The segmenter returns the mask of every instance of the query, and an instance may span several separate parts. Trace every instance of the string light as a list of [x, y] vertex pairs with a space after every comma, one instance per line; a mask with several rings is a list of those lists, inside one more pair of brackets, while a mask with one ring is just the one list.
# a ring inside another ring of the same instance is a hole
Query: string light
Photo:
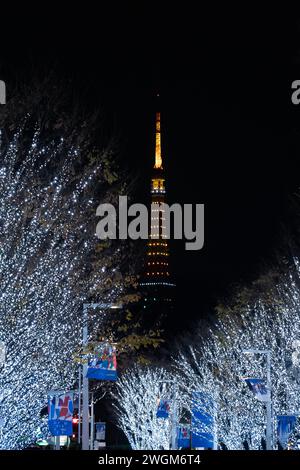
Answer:
[[[172, 427], [170, 419], [162, 419], [156, 417], [158, 400], [162, 393], [162, 380], [169, 380], [173, 377], [163, 369], [136, 367], [124, 375], [117, 383], [117, 390], [114, 395], [115, 399], [115, 408], [117, 413], [119, 425], [126, 436], [132, 449], [137, 450], [143, 450], [170, 449]], [[164, 389], [165, 398], [170, 398], [171, 392], [168, 387]]]
[[[235, 450], [244, 449], [246, 442], [249, 449], [261, 449], [261, 442], [265, 437], [266, 413], [264, 406], [246, 386], [242, 377], [266, 378], [266, 366], [263, 355], [246, 355], [242, 352], [248, 349], [267, 350], [271, 351], [271, 373], [273, 420], [273, 432], [276, 437], [276, 415], [295, 414], [300, 410], [300, 362], [299, 358], [300, 318], [299, 261], [295, 259], [296, 273], [285, 275], [276, 287], [278, 298], [271, 304], [266, 305], [259, 299], [253, 308], [248, 307], [244, 313], [237, 317], [226, 317], [219, 320], [214, 330], [210, 330], [208, 337], [202, 344], [201, 348], [191, 346], [188, 353], [181, 353], [176, 363], [176, 370], [181, 376], [181, 384], [187, 397], [191, 397], [192, 392], [199, 391], [211, 398], [214, 404], [214, 413], [218, 440], [229, 449]], [[207, 399], [201, 406], [203, 413], [212, 415]], [[199, 433], [209, 431], [201, 422], [195, 424]], [[190, 398], [185, 404], [192, 412]]]
[[[3, 424], [0, 434], [0, 449], [20, 449], [33, 442], [37, 428], [42, 427], [46, 435], [45, 418], [41, 419], [41, 411], [47, 404], [47, 392], [54, 389], [66, 390], [73, 387], [77, 376], [77, 366], [73, 359], [73, 355], [80, 345], [82, 321], [82, 304], [88, 297], [100, 295], [103, 302], [113, 302], [119, 290], [117, 286], [103, 292], [104, 280], [111, 279], [115, 263], [113, 258], [106, 270], [92, 268], [96, 240], [93, 236], [92, 215], [94, 211], [93, 193], [104, 181], [99, 160], [84, 166], [81, 149], [59, 138], [45, 145], [39, 128], [32, 134], [32, 126], [26, 123], [13, 135], [8, 145], [0, 145], [0, 303], [1, 307], [0, 326], [0, 340], [6, 344], [6, 361], [0, 371], [0, 419]], [[92, 323], [90, 327], [91, 336], [95, 333], [103, 319], [99, 312], [91, 313]], [[75, 165], [81, 165], [80, 170], [75, 171]], [[31, 144], [27, 144], [31, 132]]]

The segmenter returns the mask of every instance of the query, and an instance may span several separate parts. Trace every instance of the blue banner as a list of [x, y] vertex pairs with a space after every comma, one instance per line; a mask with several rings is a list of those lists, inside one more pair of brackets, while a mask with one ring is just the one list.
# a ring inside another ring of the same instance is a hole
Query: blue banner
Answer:
[[192, 396], [192, 438], [191, 436], [192, 443], [192, 448], [199, 448], [212, 449], [214, 445], [213, 424], [214, 426], [213, 417], [213, 402], [210, 396], [203, 392], [194, 392]]
[[96, 424], [95, 422], [96, 430], [96, 440], [105, 441], [106, 431], [106, 423], [104, 422], [97, 422]]
[[244, 378], [245, 381], [258, 400], [263, 401], [265, 402], [270, 401], [270, 391], [267, 387], [264, 379], [252, 378]]
[[114, 346], [110, 344], [106, 343], [102, 343], [98, 345], [93, 357], [89, 360], [87, 373], [86, 377], [90, 379], [102, 380], [113, 381], [117, 381], [117, 369], [116, 350]]
[[293, 415], [284, 415], [280, 416], [277, 416], [277, 430], [278, 440], [283, 449], [287, 448], [288, 439], [291, 433], [292, 433], [296, 423], [297, 417]]
[[157, 415], [156, 413], [157, 418], [162, 418], [166, 419], [169, 417], [170, 411], [170, 405], [171, 401], [169, 400], [160, 399], [159, 402], [157, 410]]
[[54, 436], [68, 436], [72, 435], [73, 401], [73, 392], [69, 392], [64, 394], [49, 396], [48, 401], [48, 425], [50, 433]]
[[177, 445], [179, 449], [182, 448], [190, 448], [191, 442], [191, 433], [190, 426], [188, 425], [183, 425], [181, 423], [177, 429]]

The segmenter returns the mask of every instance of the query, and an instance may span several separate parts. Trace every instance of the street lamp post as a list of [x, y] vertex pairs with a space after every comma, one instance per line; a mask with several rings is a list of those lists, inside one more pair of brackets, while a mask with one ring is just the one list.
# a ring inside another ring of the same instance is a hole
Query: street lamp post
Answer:
[[213, 407], [213, 450], [218, 450], [218, 432], [217, 415], [217, 406], [214, 400]]
[[[89, 450], [90, 445], [89, 432], [89, 380], [87, 377], [88, 365], [88, 361], [85, 360], [82, 367], [82, 404], [81, 408], [82, 412], [82, 450]], [[88, 309], [91, 308], [95, 309], [98, 308], [102, 309], [115, 308], [121, 308], [121, 306], [111, 304], [103, 303], [83, 303], [83, 336], [82, 340], [83, 344], [83, 348], [87, 347], [88, 343]], [[80, 395], [79, 398], [80, 401]], [[80, 415], [79, 418], [80, 421]]]
[[[86, 376], [87, 374], [88, 362], [85, 360], [82, 367], [82, 450], [89, 450], [89, 382]], [[91, 304], [84, 304], [83, 307], [83, 348], [87, 347], [88, 341], [88, 309]]]
[[6, 360], [6, 346], [4, 342], [2, 341], [0, 341], [0, 366], [3, 366], [5, 364]]
[[178, 449], [177, 448], [177, 435], [178, 415], [177, 396], [177, 392], [178, 388], [177, 383], [174, 384], [173, 395], [173, 403], [172, 422], [172, 441], [171, 446], [172, 444], [172, 450]]
[[169, 383], [173, 384], [173, 394], [172, 392], [173, 398], [172, 402], [173, 404], [171, 414], [171, 446], [172, 450], [178, 449], [177, 448], [177, 433], [178, 417], [177, 396], [178, 388], [178, 384], [173, 380], [161, 380], [160, 382], [164, 384], [165, 383]]
[[271, 451], [273, 447], [273, 443], [272, 434], [273, 436], [272, 427], [272, 410], [271, 387], [271, 350], [266, 350], [250, 349], [242, 351], [245, 354], [260, 354], [266, 356], [267, 382], [267, 388], [269, 391], [269, 398], [266, 404], [266, 449]]
[[[6, 359], [6, 346], [4, 342], [2, 341], [0, 341], [0, 368], [1, 368], [5, 365]], [[4, 424], [4, 420], [1, 415], [0, 418], [0, 435], [2, 438], [2, 429]], [[0, 413], [1, 411], [1, 406], [0, 408]]]
[[91, 397], [91, 425], [90, 446], [90, 450], [94, 450], [94, 426], [95, 428], [94, 420], [95, 422], [94, 415], [94, 395], [92, 392]]
[[79, 365], [79, 369], [78, 384], [78, 424], [78, 444], [82, 443], [81, 442], [81, 386], [82, 378], [81, 369], [81, 365]]

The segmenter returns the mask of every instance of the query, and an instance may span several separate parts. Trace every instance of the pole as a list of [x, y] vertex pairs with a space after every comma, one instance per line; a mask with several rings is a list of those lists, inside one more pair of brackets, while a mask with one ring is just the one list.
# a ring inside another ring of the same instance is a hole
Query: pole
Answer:
[[55, 436], [55, 450], [60, 450], [60, 436]]
[[[172, 450], [178, 449], [177, 448], [177, 425], [177, 421], [175, 409], [172, 414], [172, 435], [171, 446]], [[173, 406], [176, 407], [175, 402], [174, 400]]]
[[78, 434], [78, 444], [82, 443], [81, 442], [81, 380], [82, 372], [81, 368], [82, 368], [81, 364], [79, 364], [79, 374], [78, 381], [79, 379], [78, 394]]
[[[85, 359], [82, 368], [82, 450], [89, 450], [89, 381], [87, 377], [88, 363]], [[83, 306], [83, 349], [88, 345], [88, 308], [107, 308], [122, 308], [122, 305], [115, 305], [103, 303], [84, 303]]]
[[250, 350], [243, 350], [243, 354], [262, 354], [266, 355], [267, 381], [267, 388], [269, 392], [269, 399], [266, 403], [266, 450], [272, 450], [273, 446], [273, 434], [272, 411], [272, 395], [271, 372], [271, 350], [248, 349]]
[[177, 399], [177, 384], [174, 385], [173, 402], [172, 422], [171, 427], [172, 425], [172, 437], [171, 444], [172, 450], [176, 450], [177, 448], [177, 428], [178, 418]]
[[[2, 341], [0, 341], [0, 370], [5, 365], [6, 359], [6, 346], [4, 342]], [[3, 419], [1, 416], [0, 421], [0, 436], [2, 440], [3, 432]], [[1, 411], [1, 405], [0, 407], [0, 413]]]
[[177, 449], [177, 428], [178, 418], [177, 399], [177, 395], [178, 387], [177, 382], [176, 384], [174, 380], [160, 380], [160, 381], [163, 385], [163, 391], [164, 389], [164, 384], [168, 383], [175, 384], [173, 387], [173, 397], [172, 401], [171, 418], [171, 448], [173, 449]]
[[92, 392], [91, 399], [91, 422], [90, 439], [90, 450], [94, 450], [94, 395]]
[[218, 450], [218, 432], [217, 415], [217, 406], [214, 400], [213, 405], [213, 443], [213, 450]]
[[272, 417], [272, 405], [271, 392], [272, 394], [271, 387], [271, 354], [269, 350], [267, 353], [266, 351], [267, 367], [267, 388], [269, 391], [270, 396], [269, 399], [266, 404], [266, 412], [267, 416], [266, 429], [266, 449], [268, 450], [272, 450]]
[[[86, 378], [87, 373], [88, 365], [87, 361], [84, 361], [82, 368], [83, 375], [82, 380], [82, 450], [89, 450], [89, 381], [87, 377]], [[86, 347], [88, 343], [88, 305], [84, 303], [83, 308], [83, 319], [84, 323], [83, 328], [83, 347]]]

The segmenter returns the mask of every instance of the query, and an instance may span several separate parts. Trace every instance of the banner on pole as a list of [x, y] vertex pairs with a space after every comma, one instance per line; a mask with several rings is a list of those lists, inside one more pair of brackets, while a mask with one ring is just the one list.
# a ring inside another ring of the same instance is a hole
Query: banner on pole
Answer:
[[177, 445], [179, 449], [182, 448], [189, 448], [191, 443], [191, 432], [190, 425], [184, 424], [180, 424], [177, 428]]
[[96, 424], [95, 422], [96, 432], [96, 440], [103, 441], [105, 441], [106, 433], [106, 423], [104, 422], [97, 422]]
[[117, 381], [117, 369], [116, 350], [115, 346], [108, 343], [98, 343], [92, 358], [88, 361], [88, 368], [86, 377], [90, 379], [102, 380], [113, 381]]
[[214, 406], [212, 398], [206, 393], [202, 392], [193, 392], [192, 399], [192, 419], [191, 426], [192, 424], [191, 434], [192, 448], [199, 448], [212, 449], [214, 446], [214, 429], [213, 408]]
[[270, 391], [267, 387], [264, 379], [252, 378], [244, 378], [245, 381], [258, 400], [265, 402], [266, 402], [270, 401], [271, 397]]
[[66, 392], [68, 393], [53, 395], [48, 397], [48, 425], [50, 433], [54, 436], [68, 436], [72, 435], [72, 429], [73, 407], [73, 392]]
[[293, 431], [296, 424], [297, 418], [295, 415], [279, 415], [281, 416], [277, 416], [277, 430], [278, 440], [283, 449], [286, 449], [287, 447], [288, 440], [290, 435]]
[[170, 411], [171, 407], [170, 408], [171, 400], [165, 399], [159, 399], [157, 411], [157, 415], [156, 413], [157, 418], [161, 418], [165, 419], [169, 418]]

